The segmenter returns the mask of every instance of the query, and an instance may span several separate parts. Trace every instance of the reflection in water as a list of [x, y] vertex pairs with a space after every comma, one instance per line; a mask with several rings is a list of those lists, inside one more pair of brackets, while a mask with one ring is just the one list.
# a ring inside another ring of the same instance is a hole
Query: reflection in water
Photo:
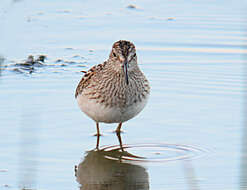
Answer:
[[[116, 145], [104, 147], [99, 149], [100, 136], [97, 136], [96, 148], [94, 150], [88, 151], [84, 159], [79, 165], [75, 167], [75, 175], [78, 181], [81, 185], [80, 190], [145, 190], [149, 189], [149, 178], [146, 169], [135, 163], [153, 162], [182, 161], [185, 178], [189, 189], [192, 190], [200, 190], [192, 162], [192, 158], [196, 157], [203, 152], [201, 149], [189, 145], [169, 144], [150, 144], [122, 145], [121, 135], [117, 132], [117, 136], [119, 141], [119, 146]], [[133, 149], [137, 149], [133, 152], [137, 153], [139, 148], [146, 157], [134, 155], [125, 150], [131, 150]], [[149, 155], [150, 151], [154, 152], [154, 149], [160, 153], [154, 156], [146, 156], [145, 154]]]
[[[102, 150], [92, 150], [87, 152], [87, 154], [84, 159], [76, 168], [75, 173], [77, 180], [81, 185], [80, 190], [149, 190], [148, 174], [145, 168], [141, 166], [122, 162], [121, 158], [124, 152], [117, 150], [106, 151]], [[114, 160], [108, 158], [108, 155], [113, 155], [110, 157], [119, 158]]]
[[[121, 132], [120, 131], [116, 131], [116, 134], [118, 138], [119, 144], [121, 150], [124, 151], [123, 148], [121, 137]], [[96, 149], [99, 150], [100, 138], [99, 131], [97, 134], [97, 138]]]

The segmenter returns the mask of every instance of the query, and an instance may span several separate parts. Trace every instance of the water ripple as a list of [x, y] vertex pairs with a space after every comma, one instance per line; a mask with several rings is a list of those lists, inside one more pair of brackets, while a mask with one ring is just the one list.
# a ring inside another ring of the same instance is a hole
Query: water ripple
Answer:
[[[123, 145], [124, 151], [121, 155], [121, 160], [131, 161], [146, 162], [164, 162], [182, 160], [187, 160], [196, 159], [205, 155], [208, 151], [204, 149], [190, 145], [161, 143], [163, 144], [158, 143], [154, 143], [152, 144], [129, 144]], [[103, 151], [105, 151], [105, 157], [109, 159], [116, 160], [120, 158], [114, 155], [117, 155], [115, 154], [107, 154], [107, 152], [111, 153], [116, 151], [120, 151], [120, 147], [117, 145], [113, 145], [115, 146], [107, 146], [102, 148]]]

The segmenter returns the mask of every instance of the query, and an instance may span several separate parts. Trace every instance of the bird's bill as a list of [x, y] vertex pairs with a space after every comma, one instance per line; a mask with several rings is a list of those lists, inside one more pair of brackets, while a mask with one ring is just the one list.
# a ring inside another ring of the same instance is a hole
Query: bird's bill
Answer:
[[123, 67], [125, 75], [126, 84], [128, 85], [129, 84], [128, 75], [128, 64], [127, 59], [124, 63]]

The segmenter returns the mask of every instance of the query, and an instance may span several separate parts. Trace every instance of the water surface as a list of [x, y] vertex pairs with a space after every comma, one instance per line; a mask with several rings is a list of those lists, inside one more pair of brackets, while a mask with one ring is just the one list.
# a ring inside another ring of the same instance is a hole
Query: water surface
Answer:
[[[131, 189], [169, 190], [192, 189], [233, 189], [246, 188], [241, 170], [241, 150], [243, 133], [245, 84], [244, 67], [246, 52], [246, 33], [245, 4], [241, 1], [193, 1], [187, 2], [179, 1], [100, 1], [96, 2], [86, 1], [45, 1], [37, 0], [34, 4], [31, 0], [14, 1], [4, 0], [1, 6], [1, 39], [0, 53], [1, 57], [0, 98], [0, 125], [1, 129], [0, 148], [0, 189], [19, 189], [24, 186], [36, 189], [59, 190], [96, 188]], [[96, 139], [93, 135], [96, 131], [95, 123], [80, 112], [74, 97], [75, 89], [84, 71], [108, 58], [112, 44], [119, 39], [128, 39], [136, 44], [138, 60], [141, 68], [151, 83], [151, 95], [147, 106], [137, 117], [123, 124], [122, 140], [124, 145], [134, 147], [125, 150], [136, 156], [150, 158], [149, 162], [120, 159], [121, 151], [114, 152], [118, 159], [112, 159], [106, 156], [103, 148], [119, 146], [118, 138], [113, 132], [117, 125], [100, 124], [103, 135], [100, 140], [100, 151], [95, 151]], [[42, 66], [34, 67], [30, 74], [30, 67], [26, 70], [15, 65], [31, 55], [45, 54], [47, 58]], [[85, 176], [75, 176], [75, 165], [77, 170], [84, 171]], [[180, 147], [192, 147], [189, 152], [184, 153]], [[175, 159], [179, 154], [189, 156], [184, 159]], [[126, 8], [132, 4], [137, 8]]]

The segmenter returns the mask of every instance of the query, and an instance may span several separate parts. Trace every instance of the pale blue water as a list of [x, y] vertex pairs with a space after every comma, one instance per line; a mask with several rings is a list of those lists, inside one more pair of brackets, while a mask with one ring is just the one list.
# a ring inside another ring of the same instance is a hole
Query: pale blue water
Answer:
[[[240, 184], [241, 174], [241, 151], [244, 126], [244, 108], [245, 84], [244, 68], [246, 51], [246, 22], [245, 13], [246, 3], [242, 1], [160, 1], [75, 1], [34, 1], [24, 0], [15, 2], [6, 0], [1, 3], [1, 38], [0, 55], [5, 58], [2, 67], [0, 82], [0, 189], [19, 189], [23, 186], [39, 189], [54, 190], [80, 189], [74, 173], [74, 166], [82, 163], [87, 151], [94, 149], [96, 142], [95, 131], [95, 123], [81, 113], [74, 98], [75, 89], [82, 75], [79, 71], [84, 70], [107, 59], [112, 45], [116, 40], [123, 39], [133, 41], [136, 46], [139, 65], [149, 80], [152, 88], [150, 100], [143, 112], [135, 118], [123, 124], [122, 140], [124, 144], [158, 144], [151, 148], [134, 147], [127, 150], [136, 155], [148, 157], [152, 160], [170, 157], [172, 161], [154, 162], [128, 162], [123, 164], [95, 156], [96, 162], [92, 161], [94, 168], [89, 164], [85, 165], [92, 171], [96, 171], [102, 177], [107, 176], [101, 184], [107, 183], [111, 184], [113, 174], [109, 172], [113, 168], [117, 174], [123, 170], [122, 178], [115, 178], [116, 182], [120, 179], [130, 185], [136, 183], [128, 179], [135, 171], [144, 186], [130, 186], [134, 189], [169, 190], [191, 189], [225, 189], [233, 190], [246, 187]], [[15, 72], [15, 62], [20, 62], [31, 54], [35, 55], [44, 54], [48, 56], [44, 66], [35, 68], [32, 74]], [[118, 139], [112, 131], [118, 126], [101, 124], [102, 136], [100, 140], [100, 146], [118, 145]], [[185, 160], [176, 158], [181, 153], [175, 145], [193, 147], [184, 153], [190, 158]], [[93, 185], [100, 180], [94, 173], [87, 177]], [[174, 144], [169, 150], [163, 150], [160, 145]], [[125, 8], [130, 4], [136, 5], [136, 9]], [[101, 162], [108, 162], [103, 170]], [[66, 62], [56, 62], [59, 58]]]

